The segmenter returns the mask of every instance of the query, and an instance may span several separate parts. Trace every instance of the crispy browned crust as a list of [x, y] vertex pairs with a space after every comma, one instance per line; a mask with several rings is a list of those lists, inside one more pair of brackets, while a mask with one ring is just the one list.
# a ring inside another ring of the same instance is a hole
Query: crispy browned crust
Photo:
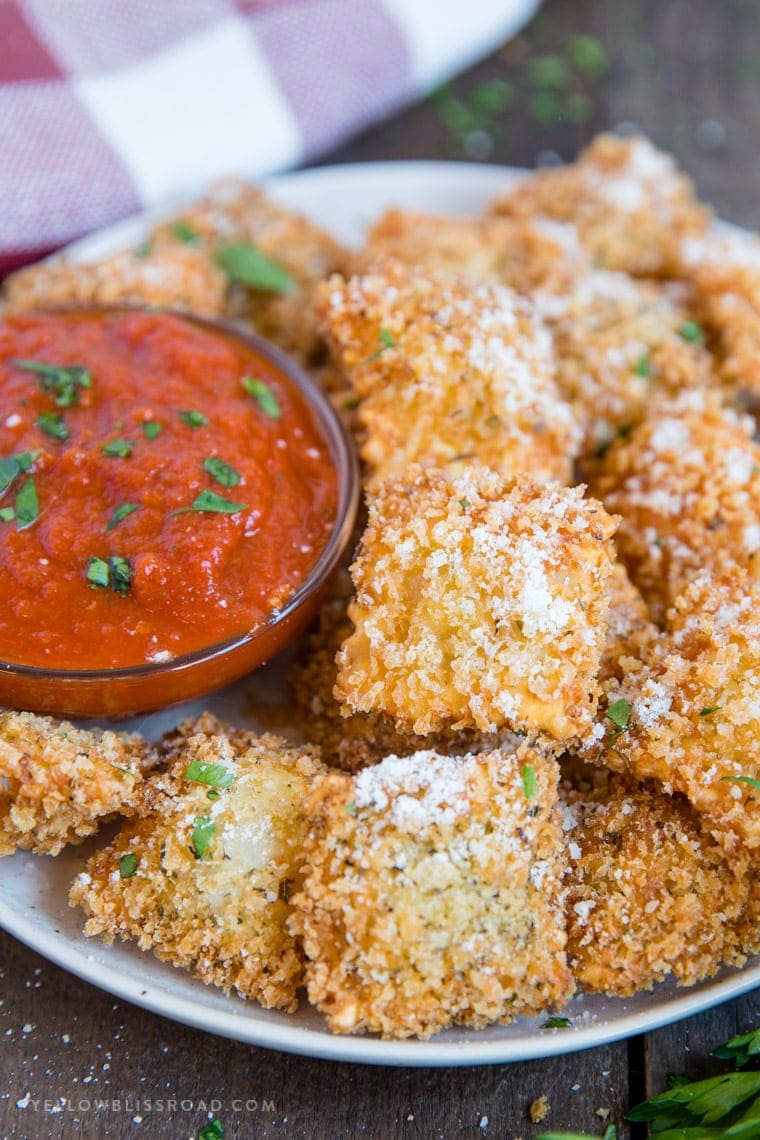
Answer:
[[[150, 777], [142, 789], [139, 817], [126, 823], [112, 844], [96, 853], [71, 887], [70, 902], [88, 913], [85, 934], [136, 940], [138, 945], [207, 982], [257, 1000], [264, 1006], [294, 1010], [303, 975], [302, 953], [285, 928], [291, 892], [300, 884], [304, 824], [300, 803], [315, 777], [324, 770], [313, 747], [298, 747], [272, 736], [230, 736], [214, 731], [188, 735], [182, 748], [176, 740], [173, 764], [167, 774]], [[209, 797], [209, 787], [183, 777], [190, 761], [221, 765], [235, 774], [230, 786]], [[193, 834], [199, 818], [209, 820], [215, 826], [205, 854], [199, 859], [193, 849]], [[120, 877], [121, 858], [132, 854], [137, 865], [131, 877]], [[205, 721], [208, 730], [218, 727], [213, 720]]]
[[613, 678], [622, 679], [632, 663], [641, 659], [660, 632], [652, 621], [643, 597], [630, 580], [623, 564], [616, 561], [609, 577], [610, 604], [605, 641], [599, 673], [599, 681], [603, 683]]
[[[4, 302], [8, 311], [46, 307], [127, 304], [171, 306], [205, 316], [243, 320], [268, 338], [307, 361], [323, 350], [311, 304], [315, 283], [346, 265], [347, 252], [329, 235], [302, 216], [275, 204], [261, 189], [231, 178], [215, 184], [199, 202], [187, 206], [180, 215], [156, 227], [146, 242], [89, 265], [74, 264], [63, 257], [26, 268], [11, 276], [4, 285]], [[216, 258], [224, 244], [249, 242], [287, 269], [294, 286], [283, 294], [230, 285]]]
[[695, 200], [691, 181], [677, 170], [674, 160], [642, 137], [623, 140], [607, 133], [597, 136], [573, 164], [557, 169], [541, 170], [508, 191], [491, 206], [495, 214], [519, 219], [543, 215], [577, 226], [580, 241], [600, 267], [627, 272], [637, 276], [677, 276], [681, 264], [680, 243], [684, 237], [703, 234], [710, 218], [709, 211]]
[[414, 270], [399, 262], [387, 261], [349, 282], [334, 276], [318, 290], [317, 309], [333, 353], [350, 380], [359, 400], [356, 416], [364, 434], [361, 453], [370, 470], [369, 487], [416, 464], [460, 470], [476, 462], [506, 475], [526, 472], [541, 480], [569, 481], [580, 434], [570, 409], [561, 399], [555, 384], [550, 337], [531, 302], [503, 286], [482, 284], [475, 287], [465, 278]]
[[716, 395], [694, 393], [654, 406], [647, 420], [626, 439], [615, 444], [595, 471], [589, 472], [591, 487], [609, 509], [624, 517], [615, 538], [621, 555], [656, 618], [662, 622], [666, 610], [700, 569], [711, 570], [718, 560], [729, 559], [756, 578], [760, 570], [760, 446], [751, 440], [752, 420], [722, 407]]
[[607, 706], [624, 699], [630, 707], [630, 727], [619, 735], [608, 719], [606, 741], [596, 758], [603, 764], [630, 773], [637, 779], [656, 778], [667, 792], [685, 795], [738, 872], [757, 862], [760, 845], [760, 797], [752, 782], [760, 780], [760, 608], [757, 590], [744, 573], [732, 567], [720, 575], [698, 574], [668, 614], [668, 630], [652, 643], [641, 662], [630, 661], [623, 680], [607, 684]]
[[672, 973], [680, 985], [688, 986], [715, 974], [723, 964], [741, 965], [754, 948], [749, 912], [752, 890], [750, 879], [736, 875], [692, 808], [681, 796], [666, 796], [650, 787], [614, 780], [589, 795], [566, 789], [568, 828], [568, 885], [567, 901], [568, 953], [574, 976], [585, 991], [629, 996], [651, 987]]
[[80, 842], [97, 831], [103, 823], [117, 815], [129, 815], [134, 809], [145, 771], [158, 761], [155, 750], [136, 734], [120, 734], [105, 730], [81, 730], [68, 722], [24, 712], [0, 711], [0, 855], [12, 854], [17, 848], [28, 849], [36, 853], [56, 855], [67, 844]]
[[616, 525], [596, 501], [583, 499], [583, 489], [540, 485], [525, 477], [504, 481], [492, 472], [474, 468], [455, 478], [431, 469], [385, 483], [370, 505], [368, 525], [352, 573], [358, 597], [348, 610], [356, 629], [341, 649], [335, 694], [349, 712], [383, 712], [404, 729], [423, 734], [447, 728], [493, 732], [503, 727], [551, 740], [583, 740], [596, 730], [593, 721], [609, 602], [607, 580], [612, 568], [611, 536]]
[[476, 757], [454, 758], [423, 751], [405, 759], [390, 757], [353, 777], [336, 771], [319, 779], [308, 799], [307, 872], [302, 891], [294, 898], [293, 930], [303, 937], [306, 956], [309, 1000], [325, 1013], [331, 1030], [344, 1033], [377, 1032], [389, 1037], [427, 1037], [454, 1023], [479, 1027], [563, 1004], [572, 989], [564, 955], [565, 940], [558, 869], [561, 840], [556, 808], [556, 763], [524, 747], [519, 754], [484, 753]]

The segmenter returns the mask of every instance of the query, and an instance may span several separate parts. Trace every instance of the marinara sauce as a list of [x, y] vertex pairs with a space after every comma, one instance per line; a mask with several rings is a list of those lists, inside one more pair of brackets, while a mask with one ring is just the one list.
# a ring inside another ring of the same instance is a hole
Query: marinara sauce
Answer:
[[0, 324], [0, 659], [23, 665], [75, 670], [123, 667], [170, 659], [251, 631], [284, 605], [315, 564], [332, 531], [336, 513], [337, 475], [326, 443], [304, 397], [292, 381], [244, 341], [165, 312], [41, 313], [15, 316]]

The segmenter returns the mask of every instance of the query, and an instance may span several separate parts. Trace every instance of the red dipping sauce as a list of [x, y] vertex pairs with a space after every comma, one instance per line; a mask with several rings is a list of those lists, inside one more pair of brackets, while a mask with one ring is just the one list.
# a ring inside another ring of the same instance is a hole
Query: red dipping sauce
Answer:
[[31, 314], [11, 317], [0, 325], [0, 658], [7, 662], [57, 670], [98, 670], [166, 661], [247, 633], [284, 606], [315, 565], [334, 528], [338, 498], [337, 473], [327, 443], [304, 395], [285, 373], [241, 339], [161, 311]]

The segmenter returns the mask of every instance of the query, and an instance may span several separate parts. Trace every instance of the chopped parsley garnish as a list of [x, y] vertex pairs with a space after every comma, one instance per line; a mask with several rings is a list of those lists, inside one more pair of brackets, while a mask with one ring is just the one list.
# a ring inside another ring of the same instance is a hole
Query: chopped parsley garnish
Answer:
[[234, 772], [222, 764], [215, 764], [193, 760], [186, 767], [183, 774], [184, 778], [191, 781], [217, 788], [226, 789], [232, 784], [234, 777]]
[[704, 339], [704, 333], [702, 328], [697, 322], [690, 320], [686, 320], [679, 326], [678, 331], [679, 335], [688, 343], [701, 343]]
[[197, 858], [201, 860], [205, 857], [209, 844], [216, 830], [216, 826], [212, 819], [208, 816], [201, 816], [196, 818], [192, 832], [191, 841], [193, 850]]
[[389, 329], [383, 327], [380, 330], [378, 337], [381, 347], [360, 363], [365, 364], [370, 363], [376, 360], [386, 351], [391, 348], [396, 347], [396, 341]]
[[623, 733], [630, 729], [631, 725], [631, 717], [632, 707], [628, 701], [624, 699], [620, 699], [608, 707], [606, 714], [609, 720], [615, 725], [615, 729], [611, 734], [607, 742], [608, 747], [612, 747]]
[[134, 445], [132, 441], [124, 438], [116, 438], [105, 444], [101, 449], [102, 454], [107, 457], [124, 458], [130, 457], [133, 451]]
[[162, 425], [154, 421], [147, 421], [143, 423], [142, 428], [145, 438], [151, 441], [157, 438], [163, 430]]
[[191, 409], [187, 410], [183, 410], [179, 412], [180, 419], [188, 426], [194, 429], [207, 425], [209, 421], [207, 416], [197, 410]]
[[21, 486], [17, 494], [15, 502], [15, 517], [18, 530], [24, 530], [31, 526], [39, 516], [39, 502], [35, 482], [31, 475]]
[[213, 1119], [199, 1129], [197, 1140], [224, 1140], [224, 1130], [220, 1121]]
[[58, 366], [36, 361], [15, 359], [11, 361], [14, 366], [36, 374], [41, 388], [53, 396], [55, 404], [60, 407], [71, 407], [79, 401], [79, 388], [90, 388], [92, 384], [91, 374], [87, 368], [78, 365], [66, 366]]
[[356, 806], [355, 802], [351, 801], [346, 804], [346, 810], [349, 814], [354, 815], [356, 814]]
[[0, 521], [7, 522], [15, 520], [15, 509], [12, 507], [8, 507], [4, 508], [0, 508]]
[[70, 433], [60, 413], [43, 413], [36, 419], [36, 424], [44, 433], [57, 440], [63, 442], [69, 438]]
[[40, 450], [20, 452], [8, 458], [0, 458], [0, 494], [3, 494], [19, 475], [30, 471], [33, 464], [40, 454]]
[[232, 502], [208, 490], [203, 490], [196, 498], [190, 506], [176, 510], [171, 514], [176, 515], [192, 512], [233, 514], [249, 509], [247, 504]]
[[459, 500], [459, 504], [463, 512], [467, 512], [468, 508], [469, 508], [470, 504], [469, 500], [465, 498]]
[[535, 769], [533, 765], [524, 765], [521, 769], [522, 784], [525, 796], [528, 800], [532, 800], [537, 796], [539, 788]]
[[87, 561], [86, 579], [93, 588], [111, 589], [115, 592], [123, 596], [127, 594], [131, 587], [132, 573], [129, 561], [122, 556], [114, 555], [106, 561], [94, 556]]
[[247, 242], [223, 244], [217, 251], [217, 261], [231, 282], [261, 291], [285, 294], [292, 292], [296, 285], [295, 279], [283, 265], [266, 255], [258, 248]]
[[754, 790], [760, 792], [760, 780], [746, 775], [742, 775], [738, 776], [725, 776], [720, 778], [724, 781], [728, 781], [733, 782], [744, 783], [748, 785]]
[[282, 413], [277, 399], [271, 388], [262, 380], [256, 377], [246, 376], [241, 381], [241, 385], [248, 395], [254, 398], [261, 410], [270, 417], [276, 419], [280, 418]]
[[168, 225], [169, 232], [172, 237], [185, 244], [197, 244], [200, 236], [197, 230], [185, 220], [178, 219]]
[[559, 1016], [552, 1016], [539, 1027], [542, 1029], [548, 1029], [569, 1028], [572, 1026], [572, 1022], [570, 1018]]
[[203, 470], [210, 475], [221, 485], [227, 488], [233, 487], [240, 483], [241, 477], [239, 473], [227, 463], [215, 456], [208, 456], [203, 463]]
[[582, 72], [595, 77], [599, 76], [607, 70], [608, 64], [606, 51], [601, 41], [595, 36], [587, 34], [576, 34], [571, 37], [569, 43], [569, 55], [576, 68]]
[[649, 378], [651, 375], [651, 360], [648, 354], [643, 355], [635, 365], [633, 370], [636, 375], [645, 378]]
[[119, 872], [121, 879], [126, 879], [131, 877], [135, 874], [138, 864], [138, 858], [136, 854], [132, 852], [128, 852], [121, 856], [119, 860]]
[[125, 503], [115, 508], [109, 519], [105, 529], [107, 533], [114, 529], [122, 521], [135, 511], [139, 509], [139, 504], [135, 503]]
[[699, 713], [699, 717], [706, 717], [711, 715], [720, 709], [720, 706], [707, 706], [709, 707], [702, 708]]

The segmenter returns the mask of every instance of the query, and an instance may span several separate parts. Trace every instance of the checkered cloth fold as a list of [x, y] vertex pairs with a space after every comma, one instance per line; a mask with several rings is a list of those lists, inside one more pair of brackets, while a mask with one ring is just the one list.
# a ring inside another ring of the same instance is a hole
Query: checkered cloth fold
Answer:
[[305, 162], [426, 91], [498, 44], [528, 18], [540, 0], [274, 0], [0, 0], [0, 272], [136, 210], [193, 194], [216, 177], [231, 173], [255, 177]]

